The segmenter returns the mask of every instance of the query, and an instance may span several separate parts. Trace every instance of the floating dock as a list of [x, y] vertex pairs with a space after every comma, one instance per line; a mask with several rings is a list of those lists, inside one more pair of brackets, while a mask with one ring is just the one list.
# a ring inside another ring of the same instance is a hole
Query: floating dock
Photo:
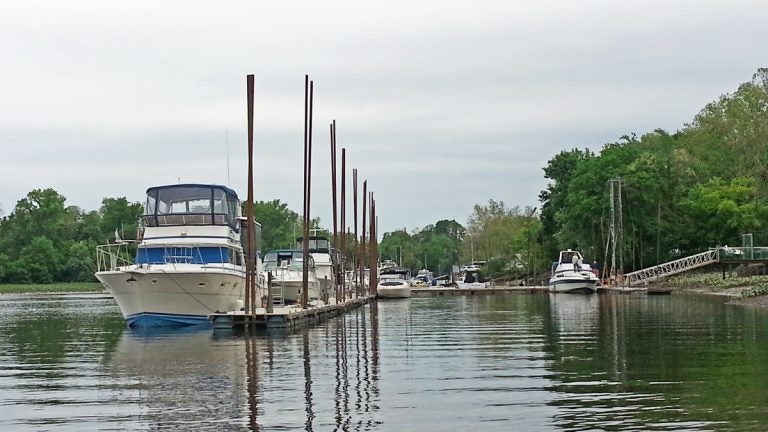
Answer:
[[[466, 289], [447, 287], [417, 288], [411, 288], [412, 297], [447, 296], [459, 296], [490, 295], [508, 293], [545, 293], [549, 292], [549, 286], [497, 286], [488, 288]], [[667, 288], [653, 287], [631, 287], [609, 286], [600, 286], [596, 289], [598, 293], [612, 293], [627, 294], [636, 293], [659, 294], [670, 294], [672, 290]]]
[[450, 287], [413, 288], [412, 287], [411, 292], [412, 297], [443, 296], [457, 296], [490, 295], [516, 292], [531, 293], [548, 292], [548, 286], [494, 286], [496, 287], [469, 289]]
[[259, 329], [290, 329], [303, 326], [313, 325], [321, 321], [341, 314], [347, 311], [361, 306], [373, 300], [375, 296], [369, 295], [348, 300], [336, 304], [332, 298], [329, 304], [313, 306], [303, 309], [298, 305], [282, 306], [275, 306], [270, 314], [265, 308], [258, 308], [252, 313], [247, 314], [242, 311], [237, 311], [211, 314], [208, 318], [213, 324], [215, 328], [222, 329], [243, 328], [247, 327]]

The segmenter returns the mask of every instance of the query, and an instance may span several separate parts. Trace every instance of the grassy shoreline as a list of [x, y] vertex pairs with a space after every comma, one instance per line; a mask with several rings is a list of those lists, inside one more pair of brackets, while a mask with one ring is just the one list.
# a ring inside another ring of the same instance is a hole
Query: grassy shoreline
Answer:
[[0, 284], [0, 294], [23, 294], [46, 293], [90, 292], [104, 292], [103, 286], [97, 282], [77, 282], [75, 283], [34, 284]]

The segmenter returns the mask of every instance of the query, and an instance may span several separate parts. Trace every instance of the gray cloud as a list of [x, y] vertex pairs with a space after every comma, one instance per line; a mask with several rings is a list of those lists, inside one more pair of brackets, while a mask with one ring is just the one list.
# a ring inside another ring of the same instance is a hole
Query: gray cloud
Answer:
[[[225, 6], [191, 2], [17, 2], [0, 6], [0, 56], [6, 59], [0, 71], [0, 204], [6, 215], [32, 188], [53, 187], [67, 197], [69, 204], [96, 210], [104, 197], [124, 196], [140, 201], [147, 186], [184, 181], [228, 183], [245, 196], [245, 73], [256, 74], [256, 192], [259, 199], [280, 198], [300, 213], [303, 104], [303, 74], [310, 73], [316, 84], [314, 214], [329, 222], [328, 122], [337, 118], [339, 145], [347, 148], [350, 168], [357, 167], [377, 195], [381, 230], [420, 227], [446, 217], [464, 223], [474, 204], [500, 198], [509, 205], [536, 206], [539, 192], [546, 184], [541, 168], [560, 150], [584, 146], [594, 150], [626, 133], [680, 128], [708, 102], [744, 83], [765, 61], [761, 41], [768, 40], [768, 5], [760, 1], [547, 1], [411, 2], [228, 2]], [[229, 131], [230, 172], [227, 176], [225, 128]]]

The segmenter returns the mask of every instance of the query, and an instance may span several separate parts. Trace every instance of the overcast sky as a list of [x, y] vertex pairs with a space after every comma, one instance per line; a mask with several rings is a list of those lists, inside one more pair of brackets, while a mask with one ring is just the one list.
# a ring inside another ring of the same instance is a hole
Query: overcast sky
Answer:
[[304, 74], [315, 80], [313, 214], [331, 227], [328, 123], [336, 118], [338, 147], [347, 147], [349, 214], [351, 224], [351, 168], [357, 168], [376, 195], [381, 233], [404, 227], [410, 231], [446, 218], [465, 224], [474, 204], [500, 199], [510, 206], [539, 206], [538, 194], [546, 185], [542, 169], [557, 152], [577, 147], [595, 150], [627, 133], [681, 129], [707, 103], [749, 81], [758, 67], [768, 66], [768, 1], [708, 0], [361, 1], [203, 2], [181, 1], [24, 1], [0, 4], [0, 207], [6, 216], [31, 189], [52, 187], [67, 198], [67, 204], [96, 211], [105, 197], [143, 201], [147, 186], [185, 182], [230, 184], [244, 200], [247, 195], [246, 74], [255, 74], [255, 199], [280, 199], [301, 214]]

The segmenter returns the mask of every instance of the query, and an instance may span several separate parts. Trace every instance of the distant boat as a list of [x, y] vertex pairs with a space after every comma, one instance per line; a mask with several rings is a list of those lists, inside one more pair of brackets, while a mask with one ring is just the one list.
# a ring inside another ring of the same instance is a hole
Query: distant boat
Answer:
[[577, 251], [570, 250], [560, 251], [558, 260], [552, 264], [552, 272], [549, 281], [549, 290], [553, 292], [574, 293], [595, 293], [599, 279], [592, 270], [590, 264], [584, 264], [582, 255]]
[[[147, 188], [147, 200], [141, 222], [143, 232], [138, 241], [130, 243], [119, 239], [113, 244], [97, 246], [97, 278], [113, 296], [129, 326], [145, 327], [207, 323], [209, 313], [239, 310], [244, 306], [245, 280], [245, 260], [241, 240], [245, 233], [240, 202], [236, 193], [228, 187], [208, 184], [177, 184]], [[135, 254], [131, 258], [129, 250], [135, 243]], [[257, 285], [257, 299], [263, 294]]]
[[490, 284], [485, 278], [481, 271], [481, 266], [476, 263], [463, 266], [460, 269], [459, 277], [454, 281], [458, 289], [476, 289], [489, 288]]
[[[335, 271], [340, 261], [339, 252], [331, 247], [329, 239], [324, 236], [312, 235], [308, 237], [308, 247], [310, 255], [314, 261], [317, 281], [319, 282], [319, 291], [318, 295], [320, 299], [335, 296], [335, 282], [336, 278]], [[303, 250], [303, 237], [296, 238], [296, 249]]]
[[412, 278], [410, 282], [411, 286], [419, 288], [424, 288], [428, 287], [433, 286], [433, 282], [434, 278], [433, 277], [432, 272], [427, 269], [421, 269], [417, 274], [417, 275]]
[[301, 290], [303, 283], [303, 272], [305, 263], [308, 267], [308, 297], [309, 301], [320, 299], [320, 287], [316, 275], [316, 267], [312, 255], [307, 256], [308, 262], [304, 263], [302, 250], [274, 250], [266, 253], [263, 258], [264, 272], [272, 274], [272, 284], [270, 289], [274, 303], [287, 304], [297, 303], [301, 295]]
[[385, 262], [383, 266], [379, 268], [379, 281], [377, 287], [377, 296], [380, 298], [409, 298], [411, 295], [411, 286], [408, 279], [409, 270], [395, 265], [391, 262]]

